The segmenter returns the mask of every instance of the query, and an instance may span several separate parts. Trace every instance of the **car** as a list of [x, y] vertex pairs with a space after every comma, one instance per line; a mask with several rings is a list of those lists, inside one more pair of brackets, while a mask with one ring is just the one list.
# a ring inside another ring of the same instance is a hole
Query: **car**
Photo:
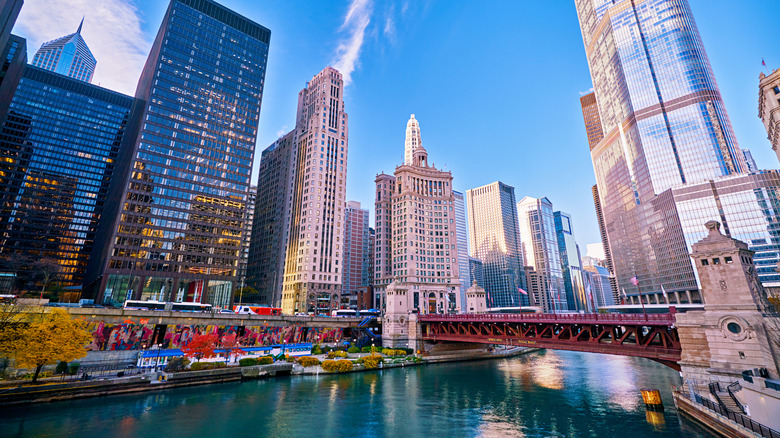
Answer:
[[233, 314], [236, 313], [232, 310], [228, 309], [221, 309], [219, 313]]

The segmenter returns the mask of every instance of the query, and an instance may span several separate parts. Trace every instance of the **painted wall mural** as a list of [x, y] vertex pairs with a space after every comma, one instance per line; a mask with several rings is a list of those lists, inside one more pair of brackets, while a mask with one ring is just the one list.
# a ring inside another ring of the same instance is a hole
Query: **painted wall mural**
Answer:
[[132, 350], [139, 349], [161, 340], [163, 349], [178, 348], [189, 343], [193, 337], [202, 334], [215, 334], [220, 337], [235, 333], [243, 346], [262, 346], [305, 342], [316, 343], [327, 343], [340, 342], [343, 334], [343, 328], [309, 328], [295, 325], [278, 327], [264, 326], [243, 327], [239, 326], [191, 325], [160, 325], [136, 323], [126, 321], [120, 324], [108, 324], [101, 322], [87, 324], [94, 338], [88, 346], [88, 350], [95, 351], [118, 350]]

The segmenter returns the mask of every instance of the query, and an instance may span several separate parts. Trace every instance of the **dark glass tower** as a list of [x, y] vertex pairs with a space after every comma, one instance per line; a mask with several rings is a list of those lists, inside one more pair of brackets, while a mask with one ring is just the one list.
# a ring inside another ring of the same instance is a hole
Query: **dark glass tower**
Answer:
[[212, 303], [221, 307], [229, 304], [236, 284], [251, 170], [254, 153], [270, 35], [269, 30], [210, 0], [171, 0], [139, 82], [135, 96], [146, 102], [139, 111], [141, 125], [124, 163], [123, 174], [114, 181], [111, 198], [111, 215], [104, 223], [100, 250], [90, 267], [89, 281], [100, 302], [120, 303], [128, 298]]
[[35, 67], [27, 66], [10, 103], [0, 139], [0, 253], [58, 260], [63, 272], [58, 278], [66, 286], [81, 286], [109, 187], [109, 182], [114, 172], [121, 142], [127, 131], [133, 98]]

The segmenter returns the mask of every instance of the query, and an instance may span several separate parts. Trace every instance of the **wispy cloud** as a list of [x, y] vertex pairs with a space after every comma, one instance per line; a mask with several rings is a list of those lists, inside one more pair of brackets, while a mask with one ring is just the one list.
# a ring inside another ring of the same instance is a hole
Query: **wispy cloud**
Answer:
[[289, 130], [288, 125], [284, 124], [283, 127], [276, 132], [276, 137], [281, 137], [285, 134], [289, 132]]
[[361, 50], [364, 41], [366, 29], [370, 23], [373, 10], [373, 0], [352, 0], [346, 14], [342, 25], [339, 30], [343, 32], [347, 32], [347, 36], [339, 42], [335, 55], [334, 67], [342, 73], [345, 84], [351, 83], [351, 76], [358, 64]]
[[594, 92], [594, 88], [592, 86], [591, 88], [585, 91], [579, 91], [579, 94], [580, 96], [584, 96], [593, 92]]
[[26, 0], [13, 32], [26, 38], [28, 45], [28, 56], [30, 61], [42, 43], [75, 32], [83, 15], [85, 17], [82, 35], [97, 60], [96, 72], [92, 82], [113, 90], [132, 95], [152, 43], [140, 28], [142, 22], [139, 12], [133, 4], [126, 0]]

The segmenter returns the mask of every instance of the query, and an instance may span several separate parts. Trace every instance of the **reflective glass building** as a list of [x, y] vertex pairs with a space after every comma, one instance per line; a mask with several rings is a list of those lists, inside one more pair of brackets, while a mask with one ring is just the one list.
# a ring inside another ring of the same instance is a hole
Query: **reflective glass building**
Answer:
[[57, 260], [63, 269], [58, 278], [64, 286], [81, 286], [99, 222], [104, 209], [110, 181], [115, 171], [121, 143], [127, 134], [133, 98], [35, 67], [26, 66], [2, 125], [0, 143], [0, 252]]
[[145, 101], [139, 110], [140, 126], [127, 155], [120, 158], [125, 166], [111, 188], [111, 216], [102, 227], [100, 251], [90, 266], [89, 282], [100, 302], [120, 303], [128, 298], [212, 303], [217, 306], [228, 306], [237, 283], [237, 274], [268, 51], [270, 30], [210, 0], [171, 0], [138, 84], [136, 97]]
[[558, 242], [552, 203], [547, 197], [539, 199], [526, 196], [517, 205], [517, 211], [521, 241], [523, 249], [523, 257], [527, 266], [533, 268], [536, 279], [533, 283], [538, 283], [529, 292], [535, 292], [535, 305], [540, 307], [546, 312], [555, 312], [568, 310], [568, 306]]
[[566, 298], [568, 310], [575, 311], [583, 310], [587, 311], [590, 304], [586, 295], [585, 286], [582, 269], [582, 265], [579, 248], [574, 237], [571, 214], [559, 211], [554, 212], [555, 227], [564, 279], [564, 285], [566, 293]]
[[466, 205], [464, 194], [458, 191], [453, 191], [454, 199], [455, 225], [457, 234], [458, 246], [458, 260], [460, 281], [461, 285], [460, 294], [457, 302], [460, 308], [464, 308], [466, 301], [466, 291], [471, 286], [469, 265], [468, 244], [468, 225], [466, 217]]
[[526, 289], [521, 238], [519, 232], [519, 225], [514, 188], [497, 180], [493, 183], [467, 191], [470, 248], [473, 256], [482, 261], [482, 273], [484, 284], [478, 283], [485, 288], [488, 307], [514, 307], [530, 305], [529, 296], [520, 293], [518, 288]]
[[49, 42], [44, 43], [34, 56], [32, 64], [37, 67], [52, 71], [69, 77], [87, 82], [91, 82], [97, 62], [86, 43], [81, 34], [83, 19], [76, 32]]
[[[718, 88], [688, 3], [684, 0], [575, 0], [579, 20], [594, 89], [603, 138], [591, 148], [604, 224], [618, 287], [629, 294], [660, 293], [662, 284], [666, 291], [694, 291], [699, 288], [688, 255], [688, 239], [677, 215], [671, 189], [688, 183], [698, 183], [747, 172], [747, 166], [736, 140]], [[636, 275], [640, 285], [634, 286], [629, 280]]]

